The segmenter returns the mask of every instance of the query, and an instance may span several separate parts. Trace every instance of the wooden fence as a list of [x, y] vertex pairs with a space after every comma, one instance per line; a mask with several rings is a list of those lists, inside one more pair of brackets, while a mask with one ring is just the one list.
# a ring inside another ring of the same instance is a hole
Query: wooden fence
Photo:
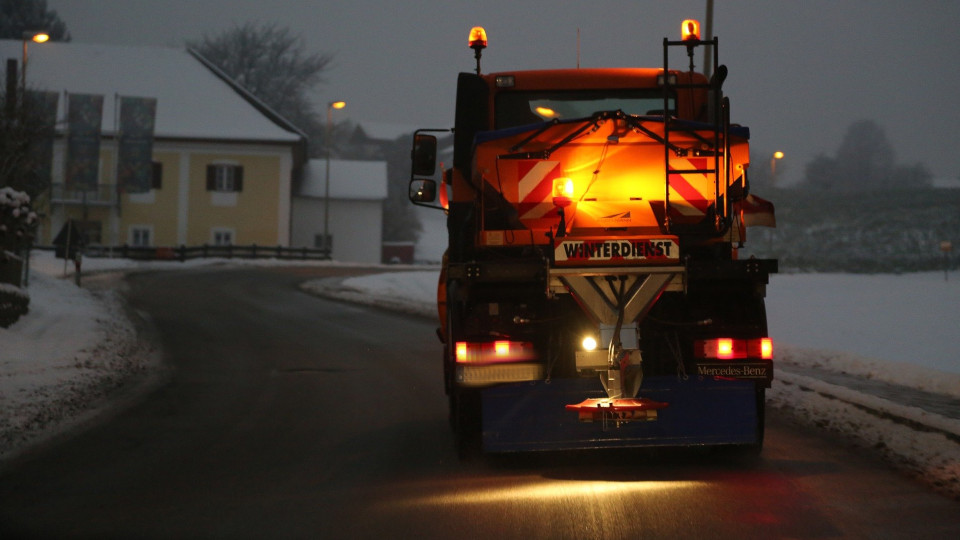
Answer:
[[[88, 246], [83, 249], [83, 256], [94, 258], [123, 258], [137, 260], [152, 260], [183, 261], [200, 258], [314, 260], [330, 260], [330, 252], [326, 249], [296, 248], [280, 246], [261, 246], [254, 245], [212, 245], [165, 247], [148, 247], [124, 245], [111, 247], [103, 246]], [[33, 249], [45, 249], [40, 246]]]

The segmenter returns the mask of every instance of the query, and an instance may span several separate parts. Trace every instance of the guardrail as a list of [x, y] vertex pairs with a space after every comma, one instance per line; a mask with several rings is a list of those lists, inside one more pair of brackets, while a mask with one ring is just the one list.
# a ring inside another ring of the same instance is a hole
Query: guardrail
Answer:
[[[150, 260], [183, 261], [201, 258], [256, 259], [309, 260], [330, 260], [330, 249], [299, 248], [280, 246], [259, 246], [254, 244], [247, 245], [153, 246], [148, 247], [123, 245], [117, 246], [88, 246], [83, 249], [83, 256], [93, 258], [122, 258], [138, 260]], [[53, 247], [45, 247], [35, 246], [34, 249], [53, 249]]]

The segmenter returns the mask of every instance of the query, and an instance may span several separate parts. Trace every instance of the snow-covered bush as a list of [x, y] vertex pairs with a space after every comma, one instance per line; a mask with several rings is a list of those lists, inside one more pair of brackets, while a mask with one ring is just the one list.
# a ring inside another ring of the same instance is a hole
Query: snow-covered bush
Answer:
[[0, 188], [0, 327], [6, 328], [15, 322], [28, 311], [29, 295], [19, 287], [20, 283], [21, 254], [28, 241], [31, 240], [37, 224], [37, 216], [30, 206], [30, 196], [7, 186]]
[[0, 283], [0, 327], [7, 328], [19, 319], [23, 315], [27, 313], [30, 299], [29, 295], [19, 287], [10, 284]]
[[37, 216], [30, 206], [30, 196], [8, 186], [0, 188], [0, 249], [14, 252], [18, 252], [25, 242], [31, 239], [37, 224]]

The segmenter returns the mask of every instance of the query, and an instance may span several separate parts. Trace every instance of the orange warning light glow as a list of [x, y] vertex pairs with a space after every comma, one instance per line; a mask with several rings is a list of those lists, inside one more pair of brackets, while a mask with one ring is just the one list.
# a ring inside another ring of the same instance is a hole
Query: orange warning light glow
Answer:
[[682, 27], [682, 41], [700, 41], [700, 24], [697, 20], [691, 19], [683, 20]]
[[554, 206], [563, 207], [571, 205], [574, 188], [572, 179], [567, 177], [562, 177], [553, 179], [553, 202]]
[[556, 111], [547, 107], [539, 106], [535, 108], [535, 112], [542, 117], [547, 118], [552, 118], [556, 116]]
[[478, 26], [471, 28], [469, 36], [469, 48], [487, 48], [487, 36], [484, 28]]

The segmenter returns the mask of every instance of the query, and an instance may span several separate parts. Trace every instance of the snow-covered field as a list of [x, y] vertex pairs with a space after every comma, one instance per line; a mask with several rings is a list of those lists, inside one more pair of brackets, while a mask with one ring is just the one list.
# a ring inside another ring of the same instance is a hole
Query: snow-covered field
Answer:
[[[960, 404], [960, 276], [933, 273], [871, 276], [818, 274], [774, 275], [769, 286], [767, 303], [771, 334], [777, 345], [777, 377], [767, 396], [771, 405], [794, 411], [799, 419], [851, 436], [949, 495], [960, 499], [960, 420], [871, 395], [849, 387], [829, 383], [811, 375], [823, 370], [847, 373], [864, 380], [885, 381], [938, 394], [944, 402]], [[159, 371], [155, 354], [137, 343], [135, 326], [124, 314], [118, 292], [122, 279], [85, 277], [83, 289], [63, 277], [63, 262], [39, 252], [32, 261], [31, 312], [9, 329], [0, 329], [0, 458], [12, 456], [22, 448], [71, 425], [90, 412], [87, 403], [102, 406], [104, 396], [115, 395], [117, 387]], [[437, 268], [399, 272], [386, 267], [383, 274], [305, 284], [306, 289], [434, 317]], [[135, 270], [145, 265], [134, 262], [86, 259], [83, 270]], [[240, 262], [220, 260], [190, 263], [149, 263], [148, 268], [182, 269], [202, 264], [236, 264]], [[262, 261], [248, 264], [286, 264], [281, 262]]]

